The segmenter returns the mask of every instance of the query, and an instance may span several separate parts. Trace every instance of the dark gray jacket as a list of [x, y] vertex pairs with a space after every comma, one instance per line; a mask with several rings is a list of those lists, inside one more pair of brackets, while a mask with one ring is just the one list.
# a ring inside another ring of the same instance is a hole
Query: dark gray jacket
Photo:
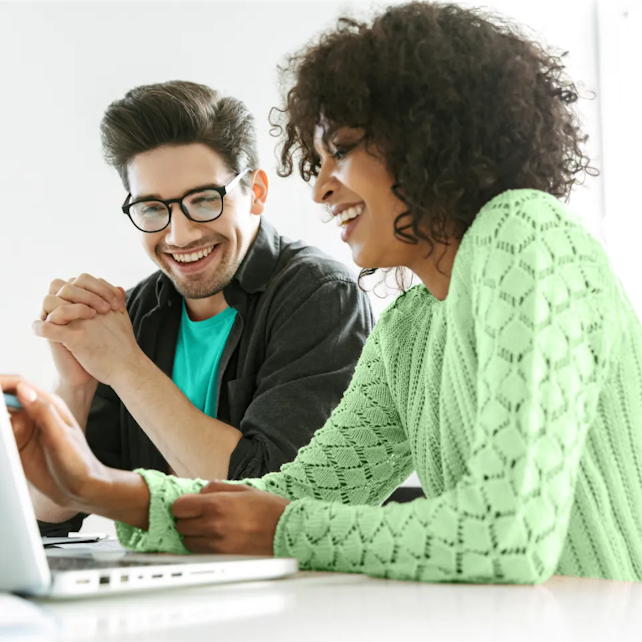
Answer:
[[[260, 476], [279, 469], [283, 463], [291, 461], [299, 450], [324, 423], [348, 386], [365, 341], [373, 326], [373, 317], [367, 296], [361, 291], [346, 266], [314, 248], [280, 236], [264, 218], [257, 236], [231, 283], [224, 291], [227, 303], [238, 312], [222, 356], [219, 374], [217, 418], [239, 429], [244, 434], [231, 456], [228, 479]], [[168, 463], [130, 414], [111, 388], [100, 384], [93, 402], [86, 431], [90, 446], [100, 460], [110, 466], [123, 469], [148, 468], [168, 472]], [[128, 292], [127, 306], [137, 340], [142, 349], [164, 373], [171, 377], [181, 317], [182, 299], [166, 276], [159, 271]], [[80, 528], [80, 517], [62, 525], [41, 525], [41, 531], [52, 534]]]

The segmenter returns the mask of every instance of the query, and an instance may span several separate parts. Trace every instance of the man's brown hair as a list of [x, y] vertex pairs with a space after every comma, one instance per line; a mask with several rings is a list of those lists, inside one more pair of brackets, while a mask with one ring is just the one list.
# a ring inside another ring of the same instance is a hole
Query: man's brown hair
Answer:
[[[246, 168], [257, 169], [258, 157], [253, 117], [243, 102], [235, 98], [222, 96], [215, 90], [207, 86], [187, 81], [169, 81], [164, 83], [145, 85], [130, 90], [123, 98], [111, 103], [105, 113], [100, 126], [103, 150], [106, 161], [117, 170], [126, 189], [129, 190], [127, 170], [129, 162], [137, 155], [165, 145], [181, 145], [193, 143], [205, 144], [220, 155], [232, 172], [237, 173]], [[249, 176], [241, 181], [247, 184]]]

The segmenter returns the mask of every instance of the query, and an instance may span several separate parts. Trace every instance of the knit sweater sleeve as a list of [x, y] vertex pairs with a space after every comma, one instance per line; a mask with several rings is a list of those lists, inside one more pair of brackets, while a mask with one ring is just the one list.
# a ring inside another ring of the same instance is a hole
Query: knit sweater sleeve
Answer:
[[121, 544], [131, 550], [138, 552], [158, 552], [178, 554], [187, 554], [190, 552], [185, 548], [181, 535], [175, 530], [175, 519], [171, 512], [172, 505], [176, 499], [182, 495], [190, 493], [198, 493], [208, 482], [201, 480], [182, 479], [156, 471], [139, 469], [134, 471], [142, 475], [150, 490], [149, 527], [147, 531], [116, 521], [116, 531]]
[[[599, 389], [608, 369], [611, 335], [607, 330], [611, 289], [610, 272], [596, 244], [579, 225], [569, 223], [556, 200], [535, 191], [520, 191], [521, 197], [499, 203], [504, 210], [491, 213], [486, 224], [481, 220], [462, 245], [451, 287], [459, 291], [465, 303], [453, 313], [470, 316], [468, 339], [475, 344], [477, 359], [475, 417], [465, 475], [439, 496], [386, 506], [352, 506], [324, 500], [313, 493], [289, 504], [278, 524], [274, 546], [276, 555], [297, 557], [303, 569], [362, 572], [381, 577], [430, 581], [538, 583], [555, 572], [565, 539], [583, 445], [596, 410]], [[327, 462], [327, 475], [333, 475], [333, 462]]]
[[379, 504], [395, 490], [412, 472], [412, 460], [408, 441], [387, 382], [386, 370], [381, 351], [379, 327], [375, 326], [364, 347], [352, 380], [341, 401], [324, 426], [318, 430], [309, 444], [301, 449], [293, 462], [285, 464], [278, 473], [268, 474], [259, 479], [247, 479], [240, 482], [292, 500], [310, 499], [347, 504]]
[[[352, 504], [368, 504], [379, 503], [394, 491], [412, 472], [412, 461], [408, 443], [390, 391], [386, 384], [385, 368], [381, 355], [378, 331], [376, 327], [366, 342], [351, 383], [342, 400], [324, 426], [315, 435], [310, 444], [301, 449], [295, 461], [284, 465], [278, 473], [269, 474], [259, 479], [247, 479], [239, 482], [294, 500], [305, 498]], [[175, 530], [175, 520], [171, 512], [172, 503], [182, 494], [199, 492], [207, 481], [180, 479], [156, 471], [138, 470], [149, 486], [151, 499], [148, 532], [117, 522], [117, 532], [122, 545], [139, 552], [161, 552], [186, 553], [181, 537]]]

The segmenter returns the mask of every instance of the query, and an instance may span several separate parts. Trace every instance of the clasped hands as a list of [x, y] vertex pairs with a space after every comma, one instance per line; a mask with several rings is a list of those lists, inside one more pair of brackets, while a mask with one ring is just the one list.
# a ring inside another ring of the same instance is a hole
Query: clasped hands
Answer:
[[125, 293], [123, 289], [113, 286], [106, 281], [86, 274], [66, 281], [58, 279], [53, 281], [43, 302], [41, 318], [33, 323], [32, 328], [35, 334], [49, 341], [57, 370], [67, 385], [74, 386], [89, 384], [93, 379], [111, 386], [119, 370], [142, 353], [137, 343], [125, 305]]
[[[33, 486], [60, 506], [100, 515], [146, 529], [149, 515], [149, 491], [139, 474], [109, 468], [99, 461], [88, 446], [84, 432], [63, 400], [16, 377], [0, 376], [0, 386], [4, 391], [16, 393], [25, 407], [22, 412], [12, 414], [12, 422], [26, 476]], [[86, 274], [68, 281], [54, 280], [44, 301], [41, 318], [33, 323], [33, 332], [49, 341], [57, 369], [67, 386], [92, 386], [97, 380], [113, 387], [117, 373], [141, 353], [126, 309], [124, 290]], [[172, 507], [177, 530], [182, 536], [187, 550], [199, 553], [253, 554], [272, 555], [276, 526], [289, 501], [278, 496], [243, 485], [230, 485], [223, 482], [210, 482], [200, 493], [180, 497]]]

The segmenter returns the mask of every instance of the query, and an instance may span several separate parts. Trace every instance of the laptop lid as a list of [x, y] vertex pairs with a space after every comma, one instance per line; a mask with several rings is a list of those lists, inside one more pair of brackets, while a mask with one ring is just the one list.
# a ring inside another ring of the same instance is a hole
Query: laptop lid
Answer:
[[50, 573], [40, 536], [35, 515], [29, 493], [28, 486], [21, 463], [4, 397], [0, 394], [0, 510], [4, 523], [0, 531], [0, 591], [5, 591], [34, 594], [48, 593], [51, 580]]

